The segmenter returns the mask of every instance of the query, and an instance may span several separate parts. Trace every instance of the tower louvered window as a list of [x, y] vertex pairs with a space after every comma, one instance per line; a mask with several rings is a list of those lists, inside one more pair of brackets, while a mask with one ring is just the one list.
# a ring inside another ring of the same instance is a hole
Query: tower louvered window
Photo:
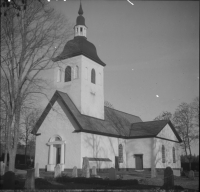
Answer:
[[71, 67], [69, 66], [67, 66], [65, 70], [65, 82], [67, 82], [71, 81]]
[[173, 159], [173, 163], [176, 163], [176, 156], [175, 151], [175, 147], [172, 148]]
[[162, 145], [162, 163], [165, 163], [165, 147], [166, 146]]
[[96, 74], [94, 69], [92, 69], [91, 74], [91, 82], [95, 84], [96, 82]]

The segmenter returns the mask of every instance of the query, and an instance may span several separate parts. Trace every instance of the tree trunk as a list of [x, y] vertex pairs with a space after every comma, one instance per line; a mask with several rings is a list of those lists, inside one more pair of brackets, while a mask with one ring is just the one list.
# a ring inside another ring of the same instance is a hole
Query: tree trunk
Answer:
[[27, 165], [27, 155], [26, 157], [27, 151], [27, 143], [25, 146], [25, 165]]
[[7, 155], [8, 153], [6, 148], [4, 155], [4, 162], [7, 167]]

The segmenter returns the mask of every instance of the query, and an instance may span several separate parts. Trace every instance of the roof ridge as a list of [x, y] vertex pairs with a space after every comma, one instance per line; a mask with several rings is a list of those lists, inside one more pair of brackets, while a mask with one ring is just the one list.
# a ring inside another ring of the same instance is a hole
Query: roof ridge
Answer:
[[56, 90], [59, 94], [59, 91], [60, 93], [67, 94], [67, 96], [68, 96], [70, 100], [79, 112], [81, 114], [79, 115], [85, 116], [90, 118], [99, 120], [104, 121], [106, 120], [104, 119], [102, 119], [94, 117], [87, 115], [81, 113], [72, 100], [68, 94], [64, 92], [60, 91]]
[[[74, 106], [78, 111], [81, 115], [82, 115], [79, 110], [74, 103], [68, 94], [64, 92], [57, 90], [55, 91], [58, 92], [59, 95], [59, 92], [67, 95], [70, 100]], [[60, 94], [60, 96], [61, 96], [61, 95]]]
[[149, 121], [137, 122], [131, 124], [144, 123], [153, 122], [160, 121], [164, 121], [169, 122], [171, 120], [152, 120], [154, 121]]
[[133, 116], [137, 117], [141, 118], [140, 117], [126, 112], [122, 111], [112, 108], [105, 106], [103, 107], [105, 107], [119, 112]]

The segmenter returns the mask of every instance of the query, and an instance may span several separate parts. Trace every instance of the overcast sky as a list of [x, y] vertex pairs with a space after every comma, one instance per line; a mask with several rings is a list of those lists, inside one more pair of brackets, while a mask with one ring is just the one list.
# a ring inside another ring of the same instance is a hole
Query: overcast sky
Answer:
[[[163, 111], [170, 111], [172, 114], [181, 102], [191, 102], [199, 93], [199, 1], [131, 1], [134, 5], [125, 0], [82, 0], [82, 6], [84, 14], [86, 26], [88, 27], [87, 34], [87, 39], [96, 46], [99, 58], [106, 64], [104, 71], [105, 100], [113, 104], [114, 108], [129, 113], [140, 116], [143, 121], [151, 121]], [[75, 24], [80, 2], [79, 0], [51, 1], [51, 5], [58, 11], [66, 15], [70, 22]]]

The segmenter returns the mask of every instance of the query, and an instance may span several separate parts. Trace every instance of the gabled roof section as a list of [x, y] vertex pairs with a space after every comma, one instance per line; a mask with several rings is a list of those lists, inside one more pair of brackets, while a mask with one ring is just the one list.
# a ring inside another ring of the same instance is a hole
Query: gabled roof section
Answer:
[[170, 124], [169, 125], [176, 136], [179, 142], [183, 142], [182, 141], [174, 127], [170, 120], [158, 120], [156, 121], [151, 121], [145, 122], [133, 123], [131, 126], [130, 135], [128, 135], [132, 138], [134, 138], [139, 137], [137, 138], [144, 137], [156, 137], [164, 127], [168, 124]]
[[75, 105], [70, 98], [67, 93], [59, 92], [61, 91], [56, 91], [52, 98], [39, 119], [31, 133], [36, 135], [40, 127], [44, 120], [56, 101], [59, 99], [64, 107], [68, 110], [70, 114], [77, 124], [80, 129], [73, 132], [83, 132], [96, 134], [108, 136], [113, 137], [128, 139], [141, 138], [147, 138], [156, 137], [164, 127], [168, 124], [176, 136], [179, 142], [182, 141], [170, 120], [165, 120], [154, 121], [142, 122], [140, 117], [125, 113], [108, 107], [104, 107], [105, 114], [105, 118], [104, 120], [84, 115], [81, 114]]
[[[61, 98], [64, 105], [72, 112], [74, 117], [78, 123], [81, 127], [80, 131], [91, 133], [116, 137], [125, 137], [129, 135], [129, 133], [130, 127], [132, 122], [140, 122], [141, 120], [139, 117], [135, 116], [128, 115], [125, 113], [106, 107], [104, 108], [105, 112], [105, 120], [99, 119], [81, 114], [72, 101], [68, 95], [68, 94], [62, 92], [58, 92]], [[129, 118], [124, 118], [127, 116]], [[131, 118], [131, 122], [129, 121]]]
[[67, 109], [74, 119], [77, 124], [79, 128], [79, 130], [74, 132], [84, 132], [97, 134], [115, 137], [128, 137], [131, 125], [131, 123], [136, 122], [140, 122], [142, 121], [139, 117], [132, 115], [106, 107], [104, 108], [105, 110], [105, 120], [99, 119], [81, 114], [74, 104], [70, 98], [67, 93], [59, 92], [61, 91], [56, 91], [51, 100], [45, 109], [43, 113], [36, 124], [32, 132], [34, 134], [36, 134], [39, 128], [49, 112], [56, 100], [60, 99], [65, 108]]

